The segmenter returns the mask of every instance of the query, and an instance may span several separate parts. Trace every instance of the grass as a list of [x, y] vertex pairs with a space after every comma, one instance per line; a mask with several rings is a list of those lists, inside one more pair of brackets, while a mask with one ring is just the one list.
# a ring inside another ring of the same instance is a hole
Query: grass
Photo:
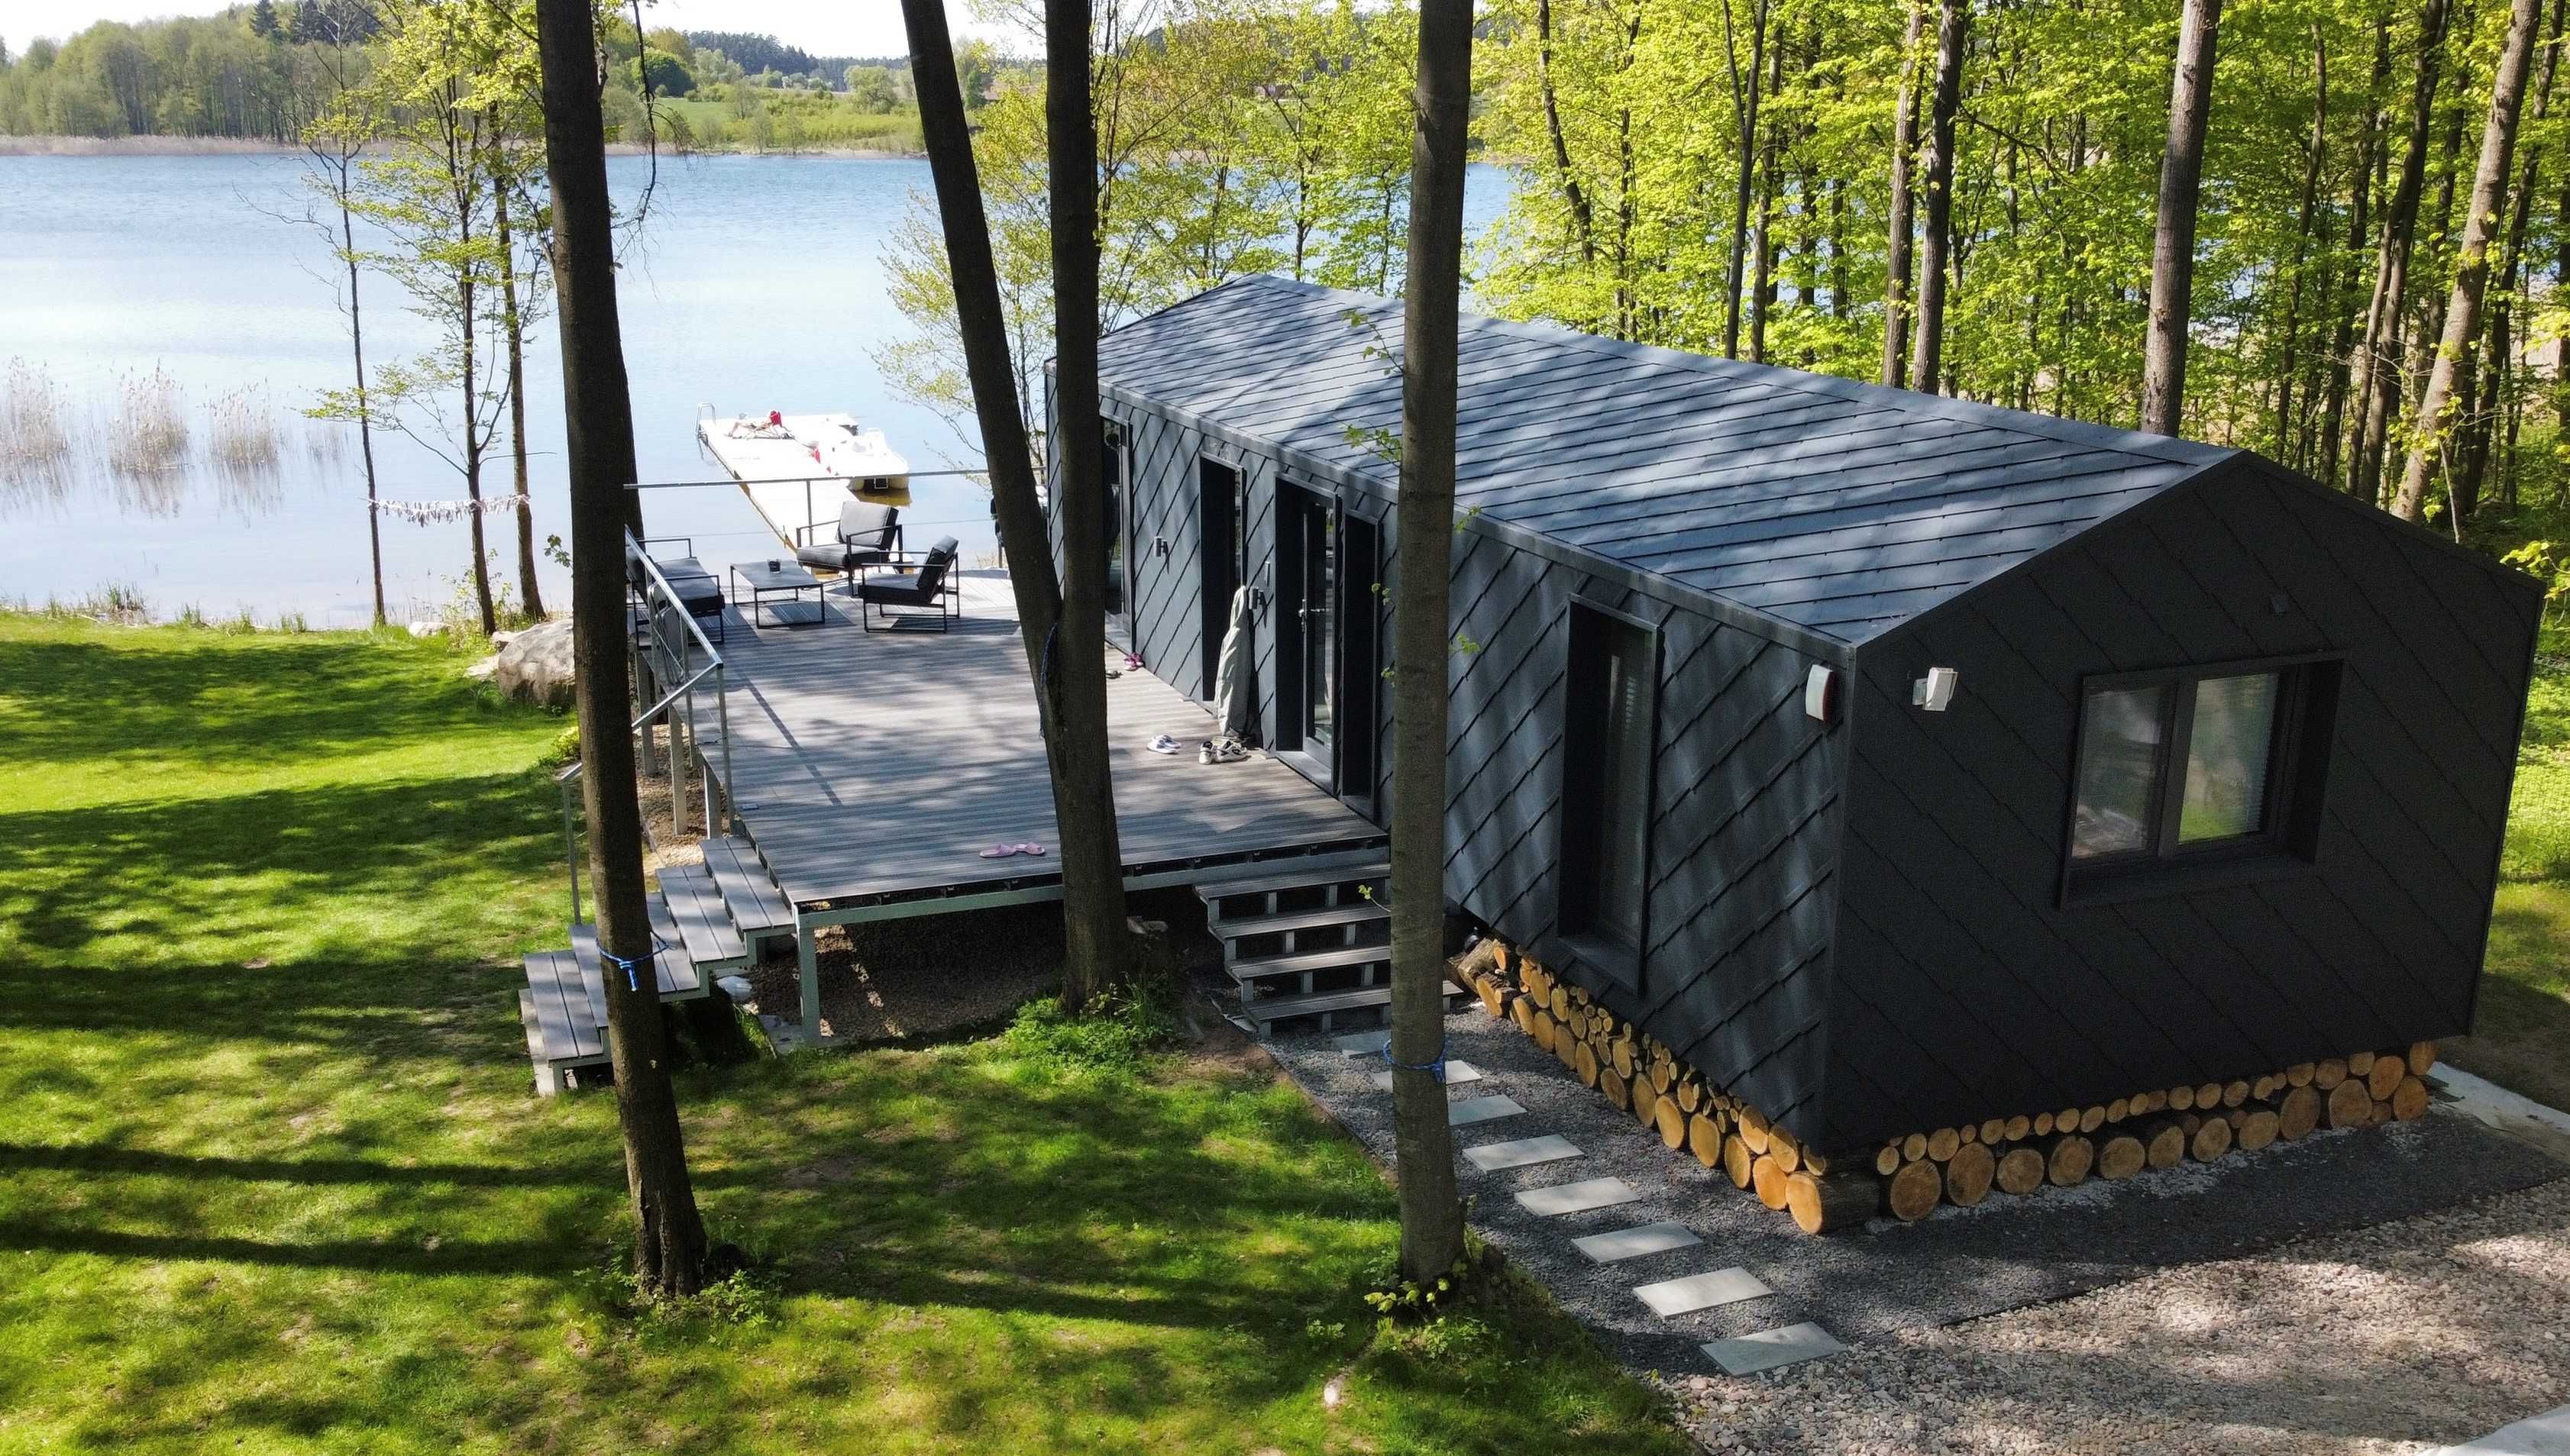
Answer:
[[773, 1262], [725, 1317], [636, 1319], [609, 1273], [627, 1215], [611, 1096], [531, 1099], [512, 997], [519, 952], [561, 940], [557, 801], [539, 769], [563, 720], [503, 705], [459, 680], [460, 656], [392, 634], [243, 634], [0, 615], [0, 952], [12, 989], [0, 1002], [0, 1452], [1026, 1451], [1681, 1451], [1649, 1400], [1538, 1294], [1505, 1281], [1431, 1333], [1378, 1336], [1358, 1292], [1394, 1245], [1390, 1193], [1363, 1154], [1272, 1078], [1220, 1060], [1130, 1054], [1048, 1027], [940, 1049], [812, 1057], [681, 1076], [692, 1169], [713, 1229]]

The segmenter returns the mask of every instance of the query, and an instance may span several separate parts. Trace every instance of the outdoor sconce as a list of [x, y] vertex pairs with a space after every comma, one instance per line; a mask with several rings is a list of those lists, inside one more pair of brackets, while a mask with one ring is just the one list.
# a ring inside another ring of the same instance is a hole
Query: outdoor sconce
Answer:
[[1808, 671], [1803, 703], [1806, 716], [1825, 725], [1833, 723], [1839, 713], [1840, 675], [1836, 668], [1815, 663]]
[[1934, 666], [1928, 669], [1927, 675], [1913, 682], [1913, 705], [1930, 712], [1942, 712], [1948, 706], [1958, 685], [1959, 675], [1957, 668]]

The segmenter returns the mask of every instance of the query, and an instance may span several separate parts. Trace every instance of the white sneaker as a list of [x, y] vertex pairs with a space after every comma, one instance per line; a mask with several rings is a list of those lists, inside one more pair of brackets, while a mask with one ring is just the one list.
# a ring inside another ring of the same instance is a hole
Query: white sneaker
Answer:
[[1162, 733], [1149, 742], [1146, 746], [1151, 752], [1172, 756], [1180, 751], [1179, 743], [1170, 735]]
[[1216, 762], [1216, 750], [1212, 741], [1208, 740], [1200, 744], [1198, 755], [1198, 762], [1202, 765], [1210, 765]]

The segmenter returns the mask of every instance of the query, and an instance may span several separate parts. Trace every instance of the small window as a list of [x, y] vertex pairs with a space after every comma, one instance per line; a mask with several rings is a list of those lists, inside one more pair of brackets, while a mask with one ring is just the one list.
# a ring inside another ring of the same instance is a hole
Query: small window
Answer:
[[2069, 853], [2071, 897], [2130, 872], [2157, 872], [2268, 855], [2307, 858], [2338, 668], [2335, 662], [2296, 662], [2120, 678], [2089, 685], [2083, 696]]
[[1560, 920], [1562, 932], [1580, 942], [1582, 952], [1637, 985], [1644, 933], [1657, 657], [1655, 636], [1647, 627], [1576, 601], [1569, 612], [1562, 813], [1563, 839]]

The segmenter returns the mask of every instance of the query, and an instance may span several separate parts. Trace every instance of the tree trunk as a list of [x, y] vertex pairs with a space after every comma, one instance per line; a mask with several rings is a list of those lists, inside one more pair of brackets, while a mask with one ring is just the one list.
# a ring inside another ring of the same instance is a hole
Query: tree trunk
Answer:
[[2390, 77], [2390, 18], [2387, 9], [2377, 22], [2375, 54], [2367, 96], [2369, 100], [2351, 176], [2346, 268], [2332, 268], [2335, 321], [2328, 363], [2328, 395], [2321, 424], [2316, 478], [2328, 484], [2337, 484], [2357, 343], [2354, 290], [2358, 276], [2356, 259], [2367, 233], [2374, 176], [2380, 161], [2383, 119], [2379, 98]]
[[1573, 220], [1583, 263], [1593, 264], [1595, 256], [1594, 224], [1591, 207], [1574, 172], [1560, 118], [1552, 72], [1552, 36], [1550, 0], [1536, 0], [1537, 71], [1546, 128], [1557, 176]]
[[371, 436], [371, 425], [359, 293], [360, 268], [353, 238], [353, 221], [348, 199], [348, 185], [344, 171], [337, 180], [342, 252], [348, 277], [349, 297], [348, 311], [361, 450], [367, 493], [373, 623], [380, 628], [388, 622], [383, 577], [378, 481]]
[[1919, 309], [1910, 374], [1913, 388], [1935, 394], [1939, 385], [1947, 266], [1951, 240], [1951, 194], [1955, 125], [1969, 14], [1969, 0], [1942, 0], [1926, 165], [1927, 218], [1919, 261]]
[[1917, 80], [1919, 50], [1925, 15], [1924, 0], [1910, 0], [1890, 176], [1890, 217], [1887, 241], [1886, 323], [1880, 383], [1901, 388], [1907, 380], [1914, 231], [1913, 174], [1919, 138]]
[[1066, 941], [1062, 1000], [1073, 1012], [1098, 992], [1126, 981], [1129, 969], [1120, 850], [1106, 749], [1103, 499], [1103, 430], [1098, 383], [1099, 269], [1096, 140], [1090, 93], [1090, 8], [1088, 0], [1048, 0], [1046, 98], [1056, 329], [1055, 417], [1049, 450], [1062, 521], [1061, 617], [1041, 659], [1039, 692], [1051, 698]]
[[537, 569], [529, 476], [523, 360], [524, 327], [521, 315], [507, 188], [495, 168], [493, 177], [496, 235], [501, 268], [514, 482], [518, 568], [521, 612], [531, 619], [545, 615]]
[[600, 946], [607, 964], [608, 1035], [637, 1237], [635, 1274], [642, 1289], [657, 1294], [692, 1294], [704, 1279], [705, 1236], [692, 1193], [665, 1046], [644, 898], [641, 822], [629, 725], [624, 539], [637, 465], [615, 287], [614, 224], [607, 182], [593, 7], [589, 0], [538, 0], [536, 10], [551, 187], [573, 548], [576, 692], [584, 758], [583, 786]]
[[1445, 1274], [1463, 1254], [1463, 1231], [1445, 1089], [1427, 1069], [1444, 1056], [1444, 884], [1450, 632], [1449, 591], [1455, 507], [1464, 178], [1471, 92], [1472, 0], [1424, 0], [1421, 6], [1408, 272], [1402, 352], [1403, 397], [1395, 622], [1395, 750], [1392, 819], [1392, 1042], [1404, 1277], [1426, 1283]]
[[2358, 413], [2358, 430], [2349, 459], [2348, 490], [2361, 500], [2372, 501], [2378, 486], [2383, 436], [2399, 396], [2396, 362], [2391, 356], [2404, 300], [2407, 270], [2430, 142], [2448, 0], [2423, 0], [2409, 136], [2399, 178], [2381, 223], [2374, 282], [2361, 343], [2355, 357], [2351, 394]]
[[2395, 515], [2413, 522], [2420, 518], [2428, 485], [2452, 422], [2458, 372], [2478, 333], [2489, 268], [2488, 249], [2503, 206], [2519, 117], [2541, 19], [2541, 0], [2513, 0], [2503, 49], [2493, 77], [2493, 89], [2445, 315], [2443, 332], [2419, 406], [2401, 482], [2393, 506]]
[[2221, 0], [2186, 0], [2175, 64], [2168, 123], [2168, 139], [2160, 179], [2143, 389], [2141, 429], [2168, 437], [2182, 434], [2186, 359], [2191, 326], [2192, 275], [2203, 155], [2214, 79]]
[[1755, 175], [1755, 148], [1765, 69], [1769, 0], [1752, 0], [1750, 63], [1744, 80], [1732, 31], [1733, 0], [1723, 0], [1726, 48], [1737, 128], [1734, 202], [1729, 228], [1725, 286], [1724, 357], [1738, 358], [1742, 321], [1742, 293], [1749, 236], [1749, 221]]
[[2296, 405], [2294, 386], [2303, 364], [2300, 342], [2302, 300], [2306, 290], [2307, 262], [2319, 205], [2321, 183], [2326, 169], [2328, 106], [2328, 56], [2325, 31], [2317, 21], [2313, 26], [2315, 100], [2299, 208], [2287, 303], [2279, 336], [2278, 391], [2272, 440], [2277, 457], [2300, 470], [2304, 460], [2294, 427]]
[[[2529, 141], [2510, 194], [2508, 218], [2483, 358], [2487, 384], [2481, 395], [2483, 403], [2467, 426], [2470, 436], [2465, 469], [2454, 490], [2458, 522], [2470, 519], [2481, 496], [2501, 416], [2505, 419], [2506, 440], [2501, 462], [2505, 499], [2514, 504], [2513, 446], [2519, 403], [2516, 381], [2516, 306], [2522, 294], [2522, 266], [2543, 148]], [[2532, 93], [2530, 127], [2538, 127], [2547, 119], [2565, 21], [2570, 19], [2570, 0], [2554, 0], [2549, 30], [2553, 42], [2539, 47], [2542, 55]]]
[[[1102, 442], [1094, 391], [1095, 272], [1092, 240], [1087, 270], [1088, 496], [1084, 511], [1065, 495], [1066, 549], [1080, 549], [1071, 533], [1085, 522], [1091, 627], [1084, 638], [1072, 630], [1048, 540], [1048, 526], [1019, 402], [993, 252], [949, 29], [940, 0], [904, 0], [922, 122], [956, 299], [959, 327], [1002, 543], [1040, 544], [1012, 553], [1010, 577], [1042, 721], [1063, 843], [1067, 959], [1064, 999], [1072, 1004], [1122, 972], [1126, 961], [1120, 858], [1104, 752], [1101, 546], [1097, 536]], [[1060, 688], [1084, 675], [1095, 689], [1083, 746]], [[1067, 419], [1071, 412], [1068, 390], [1059, 382], [1056, 396]], [[1060, 380], [1070, 380], [1071, 351], [1066, 346]], [[1093, 189], [1072, 188], [1088, 202], [1093, 216]], [[1067, 645], [1085, 641], [1093, 647], [1084, 653]]]

